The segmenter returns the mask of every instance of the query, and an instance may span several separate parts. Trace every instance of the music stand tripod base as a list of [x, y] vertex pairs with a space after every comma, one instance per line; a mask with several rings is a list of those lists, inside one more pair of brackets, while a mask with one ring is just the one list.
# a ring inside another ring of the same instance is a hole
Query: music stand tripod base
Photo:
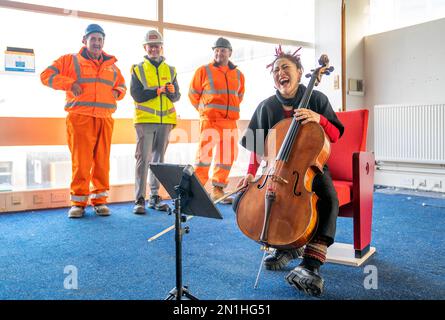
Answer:
[[182, 216], [184, 214], [211, 218], [222, 219], [222, 215], [212, 202], [207, 193], [197, 178], [194, 173], [190, 175], [185, 176], [185, 165], [178, 165], [158, 163], [151, 163], [150, 169], [164, 187], [174, 201], [175, 207], [174, 211], [175, 215], [175, 236], [176, 258], [176, 287], [171, 290], [165, 300], [181, 300], [183, 296], [191, 300], [198, 300], [198, 298], [191, 294], [187, 286], [182, 286], [182, 235], [189, 232], [189, 227], [182, 228], [181, 223], [186, 221], [186, 216]]
[[190, 293], [187, 286], [183, 286], [182, 290], [182, 293], [179, 293], [177, 289], [175, 288], [172, 289], [169, 294], [165, 299], [166, 300], [182, 300], [177, 298], [180, 296], [184, 296], [191, 300], [199, 300], [199, 299]]
[[191, 300], [198, 300], [198, 298], [193, 295], [189, 292], [188, 287], [182, 285], [182, 237], [184, 233], [188, 233], [189, 231], [188, 227], [182, 229], [181, 223], [186, 221], [186, 216], [183, 216], [181, 212], [181, 196], [182, 192], [178, 192], [178, 198], [174, 199], [175, 207], [174, 211], [175, 215], [175, 239], [176, 261], [176, 287], [171, 290], [165, 300], [182, 300], [183, 295]]

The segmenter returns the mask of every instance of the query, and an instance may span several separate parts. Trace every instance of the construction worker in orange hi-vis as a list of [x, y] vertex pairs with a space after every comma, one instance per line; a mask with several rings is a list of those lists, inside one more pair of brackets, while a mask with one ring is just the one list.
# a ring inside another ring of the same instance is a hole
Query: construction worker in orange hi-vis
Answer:
[[97, 216], [110, 216], [110, 209], [106, 206], [109, 187], [109, 167], [111, 141], [114, 121], [111, 114], [117, 109], [116, 101], [123, 99], [126, 92], [125, 80], [115, 63], [117, 60], [114, 56], [106, 54], [103, 50], [105, 35], [103, 28], [96, 24], [89, 24], [86, 29], [82, 41], [84, 45], [77, 54], [71, 54], [63, 55], [41, 73], [41, 79], [42, 83], [56, 90], [62, 90], [66, 92], [66, 100], [65, 109], [68, 113], [66, 120], [68, 145], [71, 152], [72, 168], [72, 177], [70, 189], [72, 206], [67, 214], [71, 218], [79, 218], [83, 217], [89, 198]]
[[[243, 98], [244, 90], [244, 75], [230, 60], [232, 49], [231, 43], [226, 39], [221, 37], [216, 40], [212, 48], [214, 52], [214, 60], [209, 64], [199, 67], [196, 71], [190, 85], [189, 98], [192, 104], [200, 114], [200, 134], [198, 150], [196, 157], [195, 170], [197, 177], [204, 186], [209, 178], [209, 171], [212, 161], [213, 149], [216, 149], [215, 159], [213, 168], [211, 199], [214, 201], [224, 196], [224, 189], [227, 185], [230, 171], [237, 154], [237, 122], [240, 112], [240, 104]], [[231, 203], [228, 198], [225, 203]]]

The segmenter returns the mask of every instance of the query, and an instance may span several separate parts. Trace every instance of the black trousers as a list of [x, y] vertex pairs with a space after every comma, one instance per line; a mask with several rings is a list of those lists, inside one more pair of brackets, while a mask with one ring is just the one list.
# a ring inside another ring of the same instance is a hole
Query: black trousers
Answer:
[[339, 203], [338, 198], [328, 167], [325, 165], [323, 169], [323, 174], [317, 174], [313, 181], [313, 190], [319, 198], [317, 204], [317, 209], [319, 216], [318, 226], [314, 237], [323, 238], [327, 243], [329, 247], [334, 241], [336, 230], [336, 224], [339, 211]]
[[[338, 198], [328, 167], [325, 165], [323, 169], [323, 174], [317, 174], [313, 181], [313, 191], [318, 196], [317, 209], [319, 216], [318, 225], [314, 237], [321, 239], [326, 242], [329, 247], [334, 242], [336, 230], [336, 224], [339, 211], [339, 203]], [[233, 203], [233, 210], [236, 212], [239, 200], [243, 193], [241, 192], [235, 196]]]

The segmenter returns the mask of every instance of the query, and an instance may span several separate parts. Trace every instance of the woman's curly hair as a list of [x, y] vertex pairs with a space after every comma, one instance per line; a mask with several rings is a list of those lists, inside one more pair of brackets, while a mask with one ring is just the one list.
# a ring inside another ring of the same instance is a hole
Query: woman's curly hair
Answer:
[[279, 45], [275, 50], [275, 57], [273, 61], [265, 67], [267, 68], [271, 68], [271, 72], [273, 71], [272, 69], [274, 64], [277, 60], [281, 58], [285, 58], [296, 64], [297, 68], [299, 69], [303, 69], [303, 67], [301, 63], [300, 54], [298, 54], [299, 50], [303, 47], [299, 47], [296, 51], [292, 53], [288, 51], [289, 52], [284, 52], [281, 47], [281, 45]]

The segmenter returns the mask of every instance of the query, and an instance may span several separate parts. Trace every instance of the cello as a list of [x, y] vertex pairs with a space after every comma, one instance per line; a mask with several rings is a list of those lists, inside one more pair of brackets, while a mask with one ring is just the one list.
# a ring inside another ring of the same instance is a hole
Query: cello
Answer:
[[[266, 247], [271, 247], [279, 249], [290, 249], [302, 247], [310, 241], [316, 230], [318, 221], [317, 202], [318, 198], [312, 190], [312, 182], [317, 174], [323, 174], [323, 167], [329, 158], [330, 150], [330, 143], [323, 129], [318, 123], [310, 122], [303, 125], [293, 117], [279, 121], [269, 132], [265, 141], [264, 159], [267, 163], [260, 178], [248, 184], [238, 203], [236, 210], [236, 216], [238, 227], [248, 237]], [[318, 61], [320, 66], [307, 75], [311, 79], [297, 108], [307, 108], [314, 87], [320, 83], [322, 75], [329, 75], [335, 68], [330, 67], [327, 55], [322, 55]]]

